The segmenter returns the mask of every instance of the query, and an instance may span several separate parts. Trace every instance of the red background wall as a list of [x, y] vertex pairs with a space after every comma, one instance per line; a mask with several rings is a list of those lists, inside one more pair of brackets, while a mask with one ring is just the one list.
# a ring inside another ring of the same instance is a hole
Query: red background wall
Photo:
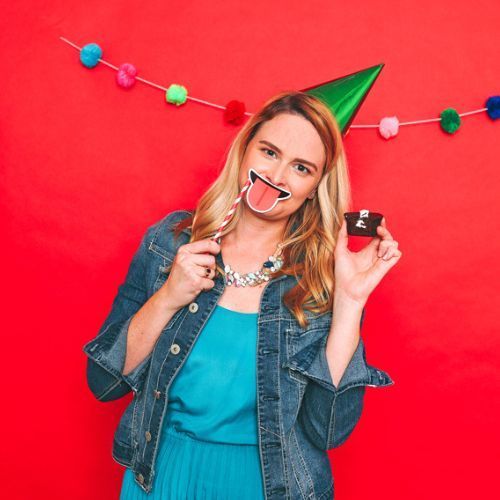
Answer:
[[[115, 86], [113, 71], [102, 65], [90, 70], [79, 64], [78, 52], [58, 39], [61, 34], [80, 45], [97, 41], [109, 62], [134, 62], [142, 76], [167, 86], [172, 82], [184, 84], [191, 95], [224, 105], [232, 98], [243, 100], [252, 112], [276, 91], [307, 87], [384, 61], [386, 65], [354, 123], [377, 123], [380, 118], [396, 114], [401, 121], [435, 117], [449, 105], [462, 112], [482, 107], [487, 96], [499, 93], [498, 44], [499, 3], [491, 1], [461, 2], [446, 1], [300, 2], [255, 0], [237, 8], [234, 2], [51, 1], [37, 3], [22, 1], [1, 6], [0, 43], [3, 70], [0, 96], [3, 317], [2, 321], [2, 495], [6, 498], [117, 499], [123, 468], [111, 459], [112, 434], [129, 397], [107, 405], [96, 401], [86, 386], [83, 344], [95, 336], [108, 311], [144, 229], [173, 209], [191, 207], [215, 177], [236, 128], [223, 124], [222, 112], [191, 102], [178, 108], [165, 103], [163, 93], [140, 84], [129, 92]], [[404, 256], [369, 299], [363, 333], [369, 362], [389, 372], [396, 384], [386, 389], [367, 388], [365, 412], [348, 443], [330, 453], [336, 481], [336, 499], [393, 499], [490, 498], [495, 490], [498, 467], [498, 327], [493, 313], [498, 310], [498, 227], [497, 218], [499, 125], [483, 114], [464, 118], [462, 127], [453, 137], [442, 132], [437, 124], [402, 128], [397, 139], [386, 142], [373, 130], [352, 130], [345, 140], [354, 190], [354, 209], [366, 208], [383, 212]]]

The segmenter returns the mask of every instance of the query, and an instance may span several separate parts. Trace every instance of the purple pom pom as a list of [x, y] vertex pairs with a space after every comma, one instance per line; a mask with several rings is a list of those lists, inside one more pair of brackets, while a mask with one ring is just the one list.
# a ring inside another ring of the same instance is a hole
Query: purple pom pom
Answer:
[[128, 88], [132, 87], [135, 83], [136, 79], [135, 78], [137, 74], [137, 70], [133, 64], [127, 63], [123, 63], [119, 68], [116, 75], [116, 80], [118, 85], [124, 88]]
[[500, 96], [492, 96], [487, 99], [485, 106], [487, 109], [487, 113], [489, 117], [493, 120], [500, 118]]

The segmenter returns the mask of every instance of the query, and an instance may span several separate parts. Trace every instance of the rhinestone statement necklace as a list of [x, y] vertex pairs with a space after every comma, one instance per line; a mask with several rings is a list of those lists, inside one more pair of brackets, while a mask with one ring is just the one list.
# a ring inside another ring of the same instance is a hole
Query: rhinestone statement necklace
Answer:
[[227, 263], [224, 268], [225, 274], [225, 284], [229, 286], [233, 285], [237, 287], [256, 286], [264, 282], [269, 281], [271, 274], [279, 270], [283, 264], [283, 260], [281, 254], [281, 250], [282, 244], [278, 244], [277, 248], [274, 254], [270, 256], [268, 260], [264, 262], [260, 270], [243, 274], [234, 271]]

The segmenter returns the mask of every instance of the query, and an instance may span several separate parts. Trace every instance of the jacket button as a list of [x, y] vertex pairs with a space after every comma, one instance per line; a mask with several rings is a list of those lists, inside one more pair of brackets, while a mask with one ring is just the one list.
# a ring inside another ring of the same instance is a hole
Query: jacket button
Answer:
[[140, 472], [136, 477], [140, 484], [143, 484], [144, 482], [144, 477]]
[[171, 347], [170, 350], [172, 354], [176, 355], [180, 352], [180, 348], [178, 344], [174, 343]]
[[193, 302], [189, 304], [189, 311], [192, 313], [196, 313], [198, 311], [199, 307], [197, 303], [195, 302]]
[[157, 399], [159, 399], [161, 395], [161, 392], [157, 390], [152, 391], [154, 392], [154, 397]]
[[145, 434], [146, 441], [149, 441], [147, 442], [151, 441], [151, 433], [148, 431], [146, 431]]

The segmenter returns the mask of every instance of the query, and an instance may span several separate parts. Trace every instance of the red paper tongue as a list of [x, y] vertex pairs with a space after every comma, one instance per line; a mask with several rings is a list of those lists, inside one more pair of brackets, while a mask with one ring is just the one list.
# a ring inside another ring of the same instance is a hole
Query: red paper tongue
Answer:
[[251, 207], [259, 211], [263, 212], [271, 209], [276, 202], [277, 199], [280, 194], [280, 191], [270, 186], [257, 177], [255, 181], [248, 190], [247, 195], [247, 200]]

